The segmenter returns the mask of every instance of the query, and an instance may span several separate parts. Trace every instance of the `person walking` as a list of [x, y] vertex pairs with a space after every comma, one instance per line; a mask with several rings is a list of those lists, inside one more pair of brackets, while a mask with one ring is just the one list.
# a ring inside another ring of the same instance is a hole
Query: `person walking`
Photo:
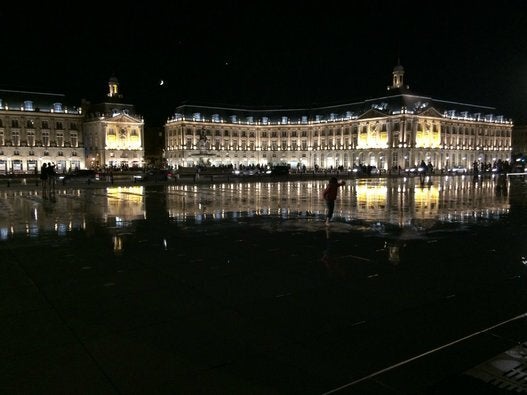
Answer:
[[48, 173], [47, 164], [45, 163], [43, 163], [41, 167], [40, 173], [40, 177], [42, 188], [42, 189], [45, 193], [47, 185], [48, 181]]
[[338, 188], [345, 185], [345, 181], [338, 181], [336, 177], [331, 177], [326, 187], [323, 192], [322, 196], [326, 203], [326, 226], [329, 226], [329, 222], [332, 220], [335, 205], [335, 201], [337, 197], [338, 193]]

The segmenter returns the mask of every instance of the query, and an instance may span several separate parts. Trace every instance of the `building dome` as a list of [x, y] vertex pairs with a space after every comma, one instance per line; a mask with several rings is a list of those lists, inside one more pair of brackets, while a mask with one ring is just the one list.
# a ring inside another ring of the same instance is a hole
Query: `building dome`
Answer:
[[395, 72], [404, 72], [404, 69], [402, 65], [399, 64], [395, 66], [393, 70]]

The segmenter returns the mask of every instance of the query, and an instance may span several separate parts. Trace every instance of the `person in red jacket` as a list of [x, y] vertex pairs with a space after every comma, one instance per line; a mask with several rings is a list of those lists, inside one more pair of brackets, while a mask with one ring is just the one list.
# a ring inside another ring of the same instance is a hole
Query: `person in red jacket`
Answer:
[[338, 188], [345, 185], [345, 181], [338, 181], [336, 177], [331, 177], [328, 184], [324, 190], [322, 195], [326, 203], [327, 212], [326, 213], [326, 226], [329, 226], [329, 223], [332, 218], [334, 210], [335, 205], [335, 201], [337, 197], [338, 193]]

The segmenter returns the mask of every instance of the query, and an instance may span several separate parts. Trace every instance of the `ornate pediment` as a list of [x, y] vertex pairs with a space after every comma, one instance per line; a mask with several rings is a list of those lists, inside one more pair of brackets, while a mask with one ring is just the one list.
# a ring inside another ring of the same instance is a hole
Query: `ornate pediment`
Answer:
[[134, 117], [128, 114], [127, 114], [119, 113], [121, 114], [117, 114], [112, 117], [105, 118], [107, 122], [116, 123], [143, 123], [142, 119]]
[[438, 118], [442, 118], [442, 114], [439, 112], [433, 107], [430, 107], [426, 109], [422, 112], [418, 114], [421, 116], [434, 117]]
[[376, 109], [369, 109], [369, 110], [359, 116], [358, 119], [374, 118], [378, 118], [385, 117], [388, 115]]

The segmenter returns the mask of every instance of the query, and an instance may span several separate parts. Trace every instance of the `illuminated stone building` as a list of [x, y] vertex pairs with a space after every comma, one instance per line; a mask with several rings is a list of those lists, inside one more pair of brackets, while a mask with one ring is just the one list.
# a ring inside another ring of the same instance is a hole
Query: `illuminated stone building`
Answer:
[[108, 83], [108, 89], [107, 100], [98, 104], [83, 103], [85, 115], [84, 126], [84, 139], [86, 150], [86, 166], [92, 168], [116, 167], [123, 168], [143, 167], [144, 163], [144, 122], [142, 117], [136, 114], [134, 105], [122, 103], [122, 96], [119, 92], [118, 80], [113, 76]]
[[512, 121], [496, 113], [496, 108], [435, 99], [413, 94], [404, 83], [404, 68], [398, 64], [393, 71], [393, 80], [384, 96], [347, 104], [301, 109], [255, 109], [184, 105], [179, 107], [165, 126], [165, 158], [168, 165], [173, 167], [198, 165], [231, 165], [235, 166], [289, 164], [293, 169], [298, 167], [343, 168], [348, 169], [358, 165], [372, 165], [384, 170], [413, 168], [422, 162], [431, 162], [436, 169], [450, 169], [457, 165], [471, 170], [474, 162], [491, 164], [499, 160], [510, 160]]
[[35, 173], [43, 163], [54, 162], [56, 166], [56, 171], [60, 173], [77, 168], [84, 168], [85, 162], [82, 128], [83, 116], [80, 107], [67, 105], [65, 95], [56, 94], [9, 90], [0, 90], [0, 174], [20, 174]]

